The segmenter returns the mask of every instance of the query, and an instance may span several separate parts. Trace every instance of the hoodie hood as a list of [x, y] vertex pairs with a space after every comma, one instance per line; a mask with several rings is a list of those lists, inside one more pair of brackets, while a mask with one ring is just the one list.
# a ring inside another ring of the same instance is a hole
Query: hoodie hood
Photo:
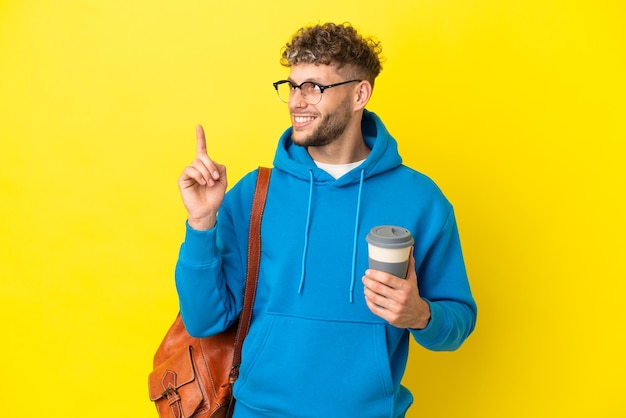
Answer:
[[313, 183], [325, 183], [339, 186], [360, 182], [362, 176], [366, 179], [401, 165], [402, 161], [397, 148], [397, 143], [387, 130], [381, 120], [375, 113], [364, 110], [362, 121], [362, 131], [366, 144], [371, 151], [363, 164], [336, 180], [323, 170], [317, 167], [305, 148], [294, 144], [291, 139], [292, 131], [291, 127], [286, 130], [280, 138], [274, 160], [274, 167], [305, 181], [311, 181], [311, 175]]

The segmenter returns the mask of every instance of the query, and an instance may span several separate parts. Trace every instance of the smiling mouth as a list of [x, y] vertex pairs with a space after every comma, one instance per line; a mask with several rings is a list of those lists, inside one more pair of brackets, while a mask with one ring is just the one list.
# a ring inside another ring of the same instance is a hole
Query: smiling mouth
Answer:
[[294, 114], [293, 118], [294, 122], [299, 124], [311, 122], [311, 121], [315, 120], [315, 117], [313, 116], [295, 116]]

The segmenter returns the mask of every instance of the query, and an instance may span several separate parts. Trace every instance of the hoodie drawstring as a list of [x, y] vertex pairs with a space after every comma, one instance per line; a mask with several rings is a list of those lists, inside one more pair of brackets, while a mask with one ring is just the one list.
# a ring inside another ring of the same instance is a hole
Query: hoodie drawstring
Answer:
[[[364, 170], [361, 170], [360, 177], [357, 201], [355, 218], [353, 242], [351, 278], [349, 293], [349, 302], [352, 304], [355, 300], [353, 295], [356, 282], [356, 274], [357, 254], [361, 200], [362, 190], [364, 179]], [[312, 170], [309, 170], [310, 183], [309, 188], [309, 195], [307, 209], [307, 214], [304, 235], [304, 243], [302, 257], [300, 283], [298, 289], [298, 293], [301, 294], [304, 286], [306, 266], [306, 259], [308, 247], [310, 222], [313, 187], [313, 174]]]
[[310, 183], [309, 190], [309, 196], [308, 201], [306, 222], [304, 234], [304, 245], [302, 257], [301, 275], [298, 293], [301, 294], [303, 287], [305, 278], [306, 258], [308, 246], [309, 231], [311, 210], [312, 202], [313, 180], [313, 171], [309, 170]]
[[356, 210], [354, 231], [353, 244], [352, 267], [352, 274], [349, 293], [349, 300], [352, 305], [353, 301], [353, 296], [356, 278], [356, 260], [357, 256], [358, 236], [359, 228], [358, 230], [359, 223], [361, 200], [362, 189], [364, 177], [364, 170], [361, 170], [357, 202], [357, 206]]

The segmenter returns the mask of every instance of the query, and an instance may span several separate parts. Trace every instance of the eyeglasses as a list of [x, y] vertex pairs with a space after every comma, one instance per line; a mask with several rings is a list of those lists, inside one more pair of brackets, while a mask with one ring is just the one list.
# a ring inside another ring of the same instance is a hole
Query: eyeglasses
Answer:
[[300, 89], [303, 98], [308, 104], [315, 105], [321, 101], [323, 92], [327, 89], [350, 83], [363, 81], [354, 79], [329, 85], [323, 85], [313, 82], [303, 82], [299, 86], [288, 80], [282, 80], [272, 83], [277, 92], [279, 99], [287, 104], [295, 92], [296, 89]]

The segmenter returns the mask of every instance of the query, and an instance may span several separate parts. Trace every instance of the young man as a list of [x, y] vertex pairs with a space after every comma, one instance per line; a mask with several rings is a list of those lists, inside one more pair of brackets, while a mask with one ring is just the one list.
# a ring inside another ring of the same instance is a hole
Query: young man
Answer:
[[[381, 66], [379, 61], [380, 45], [362, 37], [349, 25], [326, 24], [300, 29], [285, 47], [281, 62], [290, 69], [289, 79], [273, 83], [281, 99], [287, 103], [293, 125], [279, 138], [262, 226], [262, 251], [257, 291], [250, 331], [244, 343], [240, 376], [235, 385], [235, 417], [343, 417], [403, 417], [414, 398], [400, 383], [406, 367], [410, 335], [428, 350], [456, 350], [475, 328], [476, 309], [467, 278], [452, 206], [430, 179], [401, 163], [396, 143], [378, 117], [365, 109]], [[215, 334], [227, 328], [241, 312], [247, 250], [248, 224], [257, 171], [248, 174], [226, 194], [226, 168], [208, 157], [202, 127], [197, 127], [197, 158], [183, 172], [178, 182], [188, 215], [186, 235], [176, 268], [176, 280], [183, 320], [190, 334], [200, 337]], [[377, 225], [396, 225], [409, 229], [415, 241], [406, 278], [368, 269], [367, 233]]]

